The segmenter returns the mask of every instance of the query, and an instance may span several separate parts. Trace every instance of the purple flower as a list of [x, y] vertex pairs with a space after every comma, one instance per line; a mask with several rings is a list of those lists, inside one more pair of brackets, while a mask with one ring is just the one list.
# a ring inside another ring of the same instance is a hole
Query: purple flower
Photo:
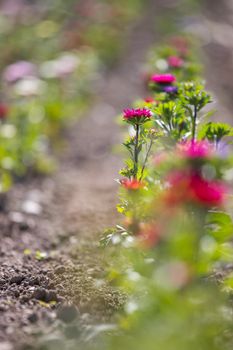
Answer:
[[169, 94], [176, 94], [178, 92], [178, 88], [175, 86], [167, 86], [163, 88], [163, 91]]

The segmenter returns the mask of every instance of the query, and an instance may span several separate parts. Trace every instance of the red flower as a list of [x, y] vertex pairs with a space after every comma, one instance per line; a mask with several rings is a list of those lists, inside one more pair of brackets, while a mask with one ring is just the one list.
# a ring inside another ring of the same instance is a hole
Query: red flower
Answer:
[[155, 103], [157, 102], [153, 99], [155, 98], [149, 97], [147, 98], [146, 98], [143, 100], [147, 103]]
[[175, 56], [170, 56], [168, 59], [168, 63], [170, 67], [177, 68], [178, 68], [182, 67], [184, 63], [183, 59], [179, 58], [181, 57]]
[[142, 182], [135, 179], [123, 179], [120, 181], [124, 188], [126, 188], [128, 190], [138, 190], [143, 188], [144, 186], [144, 184]]
[[221, 182], [212, 180], [207, 180], [197, 173], [190, 173], [174, 172], [169, 176], [168, 181], [171, 187], [167, 191], [165, 196], [165, 200], [167, 204], [172, 205], [180, 204], [184, 203], [191, 202], [210, 207], [213, 206], [220, 206], [223, 204], [225, 197], [225, 193], [226, 189]]
[[156, 75], [152, 75], [150, 80], [155, 83], [165, 85], [169, 85], [176, 81], [176, 77], [174, 75], [170, 74], [154, 74]]
[[5, 120], [9, 112], [9, 110], [8, 106], [4, 104], [0, 104], [0, 120]]
[[152, 113], [149, 109], [145, 108], [138, 108], [136, 109], [125, 109], [124, 112], [123, 118], [128, 122], [135, 123], [137, 124], [142, 123], [148, 120], [152, 117]]

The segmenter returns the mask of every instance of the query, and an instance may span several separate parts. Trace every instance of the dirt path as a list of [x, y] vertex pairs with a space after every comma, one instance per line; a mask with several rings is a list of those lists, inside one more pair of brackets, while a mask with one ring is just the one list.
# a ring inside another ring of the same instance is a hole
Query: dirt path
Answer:
[[[122, 301], [118, 292], [107, 286], [103, 279], [104, 273], [101, 257], [96, 248], [98, 243], [98, 234], [102, 229], [115, 224], [117, 219], [117, 214], [115, 209], [117, 185], [113, 180], [117, 175], [121, 162], [120, 157], [112, 154], [112, 149], [121, 137], [114, 116], [130, 104], [133, 99], [143, 95], [140, 70], [148, 48], [156, 40], [153, 32], [155, 1], [150, 1], [147, 11], [140, 21], [126, 33], [124, 54], [116, 69], [103, 77], [98, 92], [97, 101], [82, 121], [74, 125], [69, 132], [67, 150], [62, 157], [60, 169], [52, 179], [36, 180], [26, 184], [19, 184], [10, 192], [7, 213], [2, 214], [0, 222], [1, 235], [0, 256], [0, 350], [31, 349], [35, 335], [49, 344], [56, 344], [64, 347], [61, 342], [65, 332], [77, 335], [78, 320], [84, 324], [93, 323], [97, 320], [107, 320], [113, 311], [120, 307]], [[57, 306], [65, 302], [70, 304], [56, 310]], [[74, 318], [76, 326], [68, 326]]]

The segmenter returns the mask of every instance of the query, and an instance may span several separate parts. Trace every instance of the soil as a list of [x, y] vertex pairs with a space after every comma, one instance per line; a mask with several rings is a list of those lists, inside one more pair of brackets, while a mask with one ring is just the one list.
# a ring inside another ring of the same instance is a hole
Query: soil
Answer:
[[94, 104], [81, 121], [72, 125], [66, 133], [66, 149], [61, 157], [59, 169], [52, 178], [37, 179], [15, 185], [7, 197], [6, 211], [0, 217], [1, 240], [0, 251], [0, 350], [44, 348], [68, 349], [68, 344], [78, 337], [81, 343], [82, 337], [91, 338], [94, 329], [91, 325], [111, 322], [114, 311], [120, 309], [124, 300], [122, 295], [105, 281], [105, 267], [101, 251], [98, 247], [99, 235], [106, 227], [115, 225], [119, 219], [115, 208], [116, 204], [118, 185], [114, 180], [118, 175], [118, 171], [122, 164], [121, 157], [112, 152], [113, 148], [121, 139], [121, 134], [115, 117], [136, 98], [145, 95], [144, 87], [141, 83], [142, 73], [141, 68], [148, 49], [155, 42], [154, 23], [154, 1], [150, 1], [150, 5], [140, 21], [131, 27], [126, 34], [124, 54], [114, 69], [101, 75]]
[[[114, 146], [121, 141], [121, 132], [116, 123], [116, 116], [137, 97], [146, 96], [142, 82], [143, 71], [142, 67], [148, 48], [158, 40], [158, 34], [155, 30], [155, 17], [159, 16], [158, 2], [150, 0], [145, 13], [138, 22], [126, 32], [124, 53], [114, 69], [101, 75], [93, 105], [80, 122], [72, 124], [66, 135], [66, 148], [60, 158], [60, 166], [53, 178], [43, 178], [31, 180], [26, 183], [19, 183], [9, 192], [6, 212], [0, 214], [0, 350], [42, 349], [71, 349], [74, 344], [82, 350], [82, 342], [93, 338], [95, 334], [103, 330], [111, 329], [113, 320], [112, 315], [123, 306], [124, 296], [106, 282], [105, 277], [106, 272], [103, 252], [98, 248], [99, 236], [105, 228], [116, 224], [119, 218], [115, 208], [118, 186], [114, 179], [118, 177], [118, 171], [122, 164], [121, 157], [113, 152]], [[228, 70], [220, 64], [222, 58], [222, 45], [216, 52], [216, 42], [209, 41], [205, 46], [208, 59], [207, 79], [210, 78], [210, 86], [222, 99], [225, 91], [229, 97], [232, 85], [227, 75], [223, 85], [222, 74]], [[211, 17], [211, 21], [217, 24], [221, 17]], [[219, 63], [216, 65], [214, 54]], [[229, 43], [228, 50], [233, 50]], [[212, 68], [216, 74], [213, 78]], [[228, 59], [228, 51], [224, 57]]]

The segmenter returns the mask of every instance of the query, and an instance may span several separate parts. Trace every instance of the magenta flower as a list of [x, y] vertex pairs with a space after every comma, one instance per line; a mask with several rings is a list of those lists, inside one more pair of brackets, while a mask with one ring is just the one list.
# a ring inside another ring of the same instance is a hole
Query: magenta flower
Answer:
[[195, 158], [205, 158], [209, 157], [212, 153], [213, 149], [212, 145], [206, 141], [196, 141], [192, 140], [179, 144], [178, 147], [179, 152], [180, 150], [181, 155], [185, 156], [185, 157], [194, 159]]
[[204, 179], [200, 176], [196, 174], [195, 174], [191, 176], [190, 181], [189, 187], [190, 193], [193, 197], [193, 200], [197, 201], [197, 202], [207, 206], [213, 206], [217, 205], [219, 206], [223, 204], [224, 202], [226, 189], [223, 185], [222, 183], [215, 181], [208, 181]]
[[153, 82], [157, 84], [168, 85], [169, 85], [176, 81], [176, 77], [174, 75], [170, 74], [154, 74], [156, 75], [152, 75], [150, 79]]
[[184, 63], [183, 59], [179, 58], [181, 57], [175, 56], [170, 56], [168, 59], [168, 63], [170, 67], [177, 68], [178, 68], [182, 67]]
[[31, 76], [35, 76], [36, 74], [36, 69], [35, 65], [30, 62], [26, 61], [19, 61], [17, 62], [12, 64], [6, 67], [4, 71], [3, 72], [3, 79], [9, 83], [13, 83], [25, 77]]
[[140, 108], [134, 109], [134, 108], [132, 109], [126, 109], [124, 110], [123, 119], [128, 122], [134, 124], [141, 124], [145, 122], [151, 118], [152, 117], [152, 113], [149, 109], [145, 108]]

